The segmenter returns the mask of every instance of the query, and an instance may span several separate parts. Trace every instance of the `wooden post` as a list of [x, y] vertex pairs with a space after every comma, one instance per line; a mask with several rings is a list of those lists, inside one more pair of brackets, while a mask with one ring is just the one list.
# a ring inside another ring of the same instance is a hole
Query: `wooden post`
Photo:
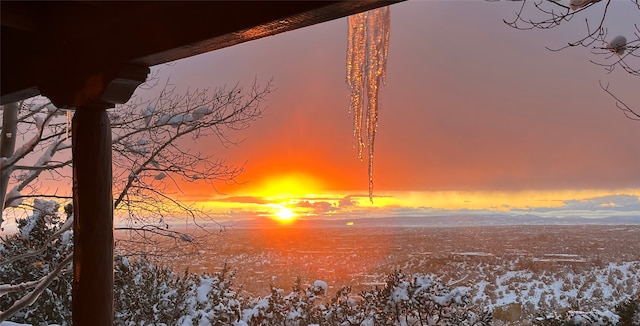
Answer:
[[113, 260], [114, 244], [113, 221], [112, 170], [111, 131], [110, 124], [106, 109], [110, 105], [88, 104], [77, 108], [73, 121], [73, 137], [72, 141], [73, 163], [74, 239], [74, 269], [72, 315], [73, 325], [113, 325], [114, 314], [113, 299]]

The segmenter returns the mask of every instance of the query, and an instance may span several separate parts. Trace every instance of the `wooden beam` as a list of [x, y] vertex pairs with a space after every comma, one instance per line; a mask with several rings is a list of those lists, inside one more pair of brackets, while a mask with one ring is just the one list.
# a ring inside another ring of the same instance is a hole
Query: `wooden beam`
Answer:
[[[339, 1], [218, 1], [104, 2], [94, 5], [90, 2], [1, 2], [3, 17], [21, 17], [33, 24], [2, 24], [2, 72], [0, 86], [1, 91], [0, 104], [8, 103], [39, 91], [45, 94], [50, 89], [113, 69], [124, 64], [151, 66], [188, 57], [260, 38], [316, 24], [398, 2], [403, 0], [364, 0], [354, 1], [343, 0]], [[70, 106], [70, 102], [60, 104]]]
[[114, 244], [113, 221], [111, 129], [105, 105], [84, 105], [77, 110], [74, 116], [72, 126], [73, 133], [72, 144], [73, 165], [74, 239], [74, 271], [72, 313], [73, 325], [113, 325], [114, 314], [113, 295], [113, 262]]

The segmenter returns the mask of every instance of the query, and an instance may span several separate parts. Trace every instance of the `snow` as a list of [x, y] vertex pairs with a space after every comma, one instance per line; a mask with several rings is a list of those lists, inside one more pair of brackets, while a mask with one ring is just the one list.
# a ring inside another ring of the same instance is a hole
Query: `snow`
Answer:
[[155, 111], [155, 107], [151, 106], [147, 106], [141, 113], [144, 119], [146, 127], [147, 126], [149, 126], [151, 119], [152, 116]]
[[452, 252], [452, 254], [464, 256], [474, 256], [485, 257], [494, 256], [494, 254], [483, 252]]
[[34, 215], [36, 212], [40, 212], [46, 215], [50, 215], [54, 214], [59, 210], [59, 206], [60, 206], [58, 202], [51, 200], [49, 201], [36, 198], [35, 200], [34, 198]]
[[[0, 326], [31, 326], [31, 324], [25, 324], [17, 323], [9, 321], [2, 321], [4, 322], [0, 322]], [[59, 326], [61, 325], [55, 324], [48, 324], [48, 323], [45, 325], [52, 326]]]
[[201, 107], [196, 109], [192, 112], [192, 116], [194, 120], [198, 120], [203, 118], [203, 117], [212, 113], [213, 113], [213, 110], [211, 108], [205, 107]]
[[392, 292], [391, 297], [394, 303], [400, 303], [400, 302], [409, 300], [408, 291], [407, 293], [406, 284], [401, 284], [405, 286], [400, 287], [395, 287]]
[[315, 280], [313, 284], [314, 287], [322, 289], [323, 293], [321, 294], [326, 294], [327, 292], [328, 286], [326, 282], [321, 280]]
[[13, 188], [6, 196], [7, 199], [16, 198], [12, 200], [11, 201], [7, 206], [10, 207], [16, 208], [22, 203], [23, 199], [21, 196], [20, 192], [15, 189], [17, 188]]
[[590, 4], [591, 3], [595, 3], [601, 1], [599, 0], [570, 0], [569, 5], [570, 9], [573, 10], [577, 10], [586, 6]]
[[623, 55], [626, 50], [626, 45], [627, 41], [625, 37], [620, 35], [618, 36], [617, 36], [607, 44], [606, 49], [607, 49], [618, 55]]
[[58, 110], [58, 108], [54, 105], [50, 103], [45, 106], [45, 107], [49, 113], [52, 113]]
[[197, 289], [197, 302], [202, 303], [204, 303], [208, 301], [207, 295], [211, 290], [215, 279], [211, 278], [206, 278], [200, 277], [200, 284], [198, 288]]
[[470, 288], [466, 287], [457, 287], [450, 292], [440, 296], [434, 294], [431, 298], [432, 300], [442, 306], [448, 306], [451, 304], [449, 303], [464, 304], [464, 297], [468, 295]]
[[63, 245], [67, 245], [71, 244], [71, 240], [72, 232], [69, 230], [68, 230], [64, 232], [62, 236], [62, 243]]
[[170, 126], [176, 127], [184, 123], [190, 122], [194, 120], [192, 116], [187, 114], [177, 114], [169, 119], [166, 124], [172, 125]]
[[157, 125], [166, 125], [168, 122], [172, 117], [172, 116], [167, 114], [163, 114], [159, 119], [157, 122]]

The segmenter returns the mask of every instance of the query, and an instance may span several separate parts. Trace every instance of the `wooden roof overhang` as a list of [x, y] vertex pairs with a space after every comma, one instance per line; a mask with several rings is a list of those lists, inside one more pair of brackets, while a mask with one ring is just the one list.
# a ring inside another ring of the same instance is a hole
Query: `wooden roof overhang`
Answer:
[[68, 89], [82, 87], [88, 78], [100, 72], [109, 75], [141, 73], [132, 67], [148, 67], [215, 50], [252, 40], [346, 16], [396, 2], [390, 1], [365, 0], [361, 1], [215, 1], [101, 2], [97, 1], [49, 2], [23, 2], [1, 1], [1, 105], [40, 94], [47, 96], [58, 106], [79, 107], [83, 102], [68, 95]]
[[401, 1], [354, 0], [336, 1], [218, 1], [100, 2], [96, 1], [50, 2], [4, 1], [0, 2], [1, 21], [0, 104], [7, 104], [38, 95], [47, 96], [56, 106], [76, 109], [72, 128], [74, 229], [73, 325], [113, 325], [113, 221], [111, 137], [110, 125], [106, 109], [127, 101], [137, 86], [146, 80], [150, 66], [164, 63], [369, 10]]

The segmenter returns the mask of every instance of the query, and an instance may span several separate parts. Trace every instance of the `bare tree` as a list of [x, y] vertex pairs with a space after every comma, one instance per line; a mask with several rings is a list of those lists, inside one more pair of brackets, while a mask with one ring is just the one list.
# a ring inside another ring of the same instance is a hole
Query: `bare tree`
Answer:
[[[613, 0], [508, 0], [520, 2], [514, 18], [503, 21], [508, 25], [516, 29], [524, 30], [537, 29], [551, 29], [578, 19], [584, 24], [585, 31], [583, 35], [574, 40], [569, 41], [564, 45], [548, 49], [552, 51], [559, 51], [571, 47], [583, 47], [588, 48], [599, 57], [591, 62], [606, 68], [609, 72], [618, 67], [635, 76], [640, 76], [640, 26], [637, 22], [633, 23], [633, 30], [628, 31], [630, 35], [611, 36], [608, 32], [608, 25], [610, 21], [608, 14]], [[637, 8], [640, 12], [640, 0], [629, 0]]]
[[[584, 33], [563, 45], [555, 47], [546, 47], [551, 51], [561, 51], [568, 48], [581, 47], [589, 49], [593, 54], [595, 59], [590, 59], [591, 63], [603, 67], [608, 74], [618, 68], [635, 77], [640, 77], [640, 23], [636, 21], [629, 22], [627, 35], [609, 35], [609, 27], [616, 17], [610, 17], [610, 11], [613, 0], [506, 0], [513, 2], [519, 2], [514, 18], [503, 20], [507, 25], [515, 29], [524, 30], [540, 29], [544, 30], [553, 29], [566, 24], [576, 23], [584, 25]], [[616, 106], [629, 118], [637, 121], [637, 112], [611, 91], [607, 82], [606, 86], [601, 80], [600, 87], [616, 101]], [[640, 0], [628, 0], [635, 9], [640, 13]]]
[[[216, 223], [213, 215], [179, 199], [182, 186], [198, 183], [208, 184], [214, 193], [218, 182], [231, 183], [244, 168], [227, 164], [223, 159], [193, 150], [191, 145], [200, 140], [218, 140], [226, 147], [237, 143], [231, 136], [232, 131], [245, 129], [264, 112], [263, 101], [273, 90], [271, 82], [261, 85], [256, 82], [246, 90], [238, 84], [232, 87], [221, 87], [211, 90], [188, 90], [181, 94], [167, 82], [158, 97], [150, 101], [138, 97], [109, 111], [113, 135], [114, 210], [119, 222], [116, 248], [120, 254], [165, 258], [169, 255], [182, 255], [196, 253], [201, 240], [207, 235], [207, 224]], [[15, 110], [3, 110], [2, 137], [9, 133], [14, 143], [3, 141], [0, 171], [7, 182], [3, 189], [3, 214], [5, 223], [9, 215], [27, 226], [29, 231], [35, 227], [51, 229], [41, 247], [24, 248], [22, 253], [9, 257], [0, 254], [0, 267], [35, 259], [49, 260], [37, 278], [0, 285], [0, 296], [17, 291], [33, 290], [15, 302], [8, 310], [0, 311], [0, 321], [33, 302], [69, 263], [73, 251], [64, 251], [52, 256], [50, 249], [67, 242], [73, 223], [71, 201], [71, 131], [69, 127], [74, 111], [58, 109], [45, 99], [39, 98], [11, 105]], [[194, 226], [188, 230], [171, 225], [170, 220], [177, 216], [183, 217], [185, 225]], [[58, 222], [59, 201], [69, 203], [63, 208], [67, 214], [66, 220]], [[22, 243], [27, 244], [34, 233], [22, 231]], [[0, 240], [0, 246], [7, 243], [7, 237]], [[15, 117], [3, 117], [15, 113]]]
[[[189, 90], [184, 93], [177, 93], [175, 88], [167, 84], [157, 98], [151, 101], [133, 101], [111, 113], [114, 149], [114, 196], [116, 212], [122, 215], [125, 225], [115, 229], [127, 231], [129, 236], [117, 240], [131, 248], [152, 244], [157, 254], [160, 248], [168, 249], [159, 256], [168, 254], [183, 255], [187, 246], [177, 245], [187, 243], [193, 244], [196, 236], [169, 227], [169, 219], [178, 213], [190, 219], [192, 225], [198, 227], [202, 221], [216, 222], [205, 212], [177, 199], [182, 184], [207, 183], [215, 193], [217, 183], [233, 183], [238, 175], [243, 171], [243, 167], [229, 165], [222, 159], [206, 153], [194, 152], [188, 145], [200, 139], [216, 139], [225, 146], [238, 144], [230, 136], [230, 132], [248, 127], [251, 122], [260, 117], [263, 111], [262, 101], [273, 90], [269, 82], [265, 87], [255, 83], [246, 93], [238, 84], [231, 88], [221, 87], [214, 90]], [[141, 253], [150, 254], [150, 248], [139, 248]], [[173, 247], [165, 243], [158, 247], [158, 241], [173, 242]]]

